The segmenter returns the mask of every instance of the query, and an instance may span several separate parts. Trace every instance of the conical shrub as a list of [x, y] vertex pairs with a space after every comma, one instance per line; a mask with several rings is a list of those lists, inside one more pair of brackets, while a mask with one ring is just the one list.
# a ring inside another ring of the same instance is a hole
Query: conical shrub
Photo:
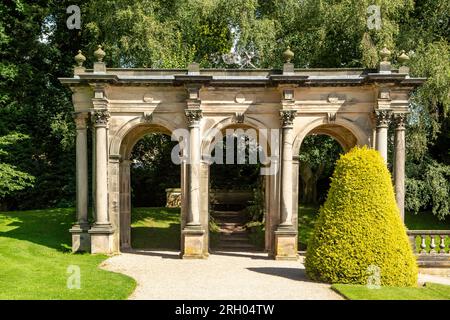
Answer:
[[341, 156], [336, 165], [327, 199], [320, 211], [313, 234], [308, 244], [305, 265], [307, 274], [311, 279], [332, 283], [377, 284], [388, 286], [417, 286], [417, 264], [397, 207], [390, 175], [382, 157], [377, 151], [364, 147], [355, 147], [350, 152]]

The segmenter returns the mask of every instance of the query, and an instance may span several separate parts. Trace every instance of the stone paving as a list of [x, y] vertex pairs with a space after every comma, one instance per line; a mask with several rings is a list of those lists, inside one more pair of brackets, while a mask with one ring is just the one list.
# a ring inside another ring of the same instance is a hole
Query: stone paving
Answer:
[[134, 250], [112, 257], [105, 261], [102, 267], [108, 270], [123, 273], [136, 279], [138, 286], [129, 299], [176, 299], [199, 300], [222, 299], [227, 300], [272, 299], [276, 300], [293, 299], [342, 299], [342, 297], [330, 289], [330, 285], [312, 282], [306, 277], [304, 267], [301, 261], [277, 261], [270, 259], [263, 253], [222, 252], [213, 254], [206, 260], [180, 260], [178, 252], [164, 251], [144, 251]]

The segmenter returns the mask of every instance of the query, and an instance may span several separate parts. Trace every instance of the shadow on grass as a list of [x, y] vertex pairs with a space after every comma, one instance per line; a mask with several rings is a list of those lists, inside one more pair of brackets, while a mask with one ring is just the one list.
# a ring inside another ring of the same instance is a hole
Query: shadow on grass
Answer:
[[[71, 236], [69, 232], [75, 218], [75, 209], [71, 208], [57, 208], [59, 209], [37, 210], [32, 211], [2, 212], [0, 213], [0, 236], [32, 242], [41, 245], [56, 249], [60, 251], [67, 252], [71, 250]], [[6, 229], [2, 232], [1, 229]]]
[[146, 249], [169, 250], [180, 250], [180, 223], [173, 223], [168, 226], [164, 228], [160, 227], [150, 227], [138, 226], [132, 227], [131, 232], [131, 241], [133, 249]]

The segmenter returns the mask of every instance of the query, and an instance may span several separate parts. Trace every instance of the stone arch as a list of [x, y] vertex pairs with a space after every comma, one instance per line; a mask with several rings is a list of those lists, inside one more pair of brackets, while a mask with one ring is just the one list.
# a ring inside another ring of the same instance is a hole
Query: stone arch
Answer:
[[298, 205], [299, 191], [300, 165], [297, 157], [299, 155], [301, 146], [306, 136], [313, 133], [328, 135], [337, 141], [341, 146], [345, 153], [346, 152], [356, 145], [368, 145], [370, 140], [369, 134], [355, 123], [351, 121], [338, 117], [333, 121], [328, 121], [328, 118], [325, 116], [309, 122], [294, 133], [293, 150], [294, 159], [293, 166], [293, 178], [292, 182], [293, 190], [293, 204], [294, 222], [295, 228], [298, 228], [298, 218], [297, 214], [298, 210]]
[[[147, 134], [156, 133], [161, 133], [171, 136], [175, 129], [172, 123], [161, 117], [154, 117], [150, 122], [142, 116], [131, 119], [123, 124], [112, 138], [110, 145], [110, 156], [119, 156], [120, 162], [118, 170], [118, 179], [117, 183], [119, 187], [119, 206], [118, 219], [120, 227], [119, 236], [119, 248], [124, 249], [131, 247], [131, 185], [130, 158], [132, 150], [138, 141]], [[185, 196], [183, 180], [183, 164], [180, 170], [181, 181], [181, 196], [182, 202]], [[184, 206], [182, 204], [181, 215], [184, 215]]]
[[[217, 122], [212, 126], [206, 129], [206, 131], [217, 130], [223, 133], [227, 129], [231, 128], [242, 129], [252, 129], [256, 130], [263, 129], [269, 129], [269, 126], [262, 121], [252, 117], [246, 116], [245, 117], [243, 122], [236, 122], [233, 116], [229, 116]], [[209, 137], [203, 140], [201, 144], [201, 155], [210, 155], [215, 145], [213, 141], [213, 137]], [[264, 152], [267, 157], [270, 153], [270, 146], [266, 143], [263, 147]]]
[[306, 136], [311, 133], [324, 134], [328, 135], [336, 140], [346, 152], [355, 145], [368, 145], [370, 137], [365, 133], [363, 129], [353, 122], [342, 118], [337, 118], [334, 122], [329, 122], [326, 117], [323, 117], [315, 120], [309, 123], [296, 133], [293, 144], [294, 155], [298, 155], [300, 150], [301, 145]]
[[[258, 145], [260, 145], [259, 134], [258, 130], [263, 129], [269, 130], [273, 129], [263, 121], [246, 115], [242, 122], [237, 122], [235, 116], [228, 116], [215, 123], [211, 126], [205, 129], [206, 131], [215, 129], [221, 132], [225, 137], [225, 129], [255, 129], [258, 139]], [[272, 230], [271, 219], [269, 215], [275, 213], [271, 209], [275, 204], [273, 202], [277, 200], [272, 199], [272, 192], [268, 187], [272, 188], [269, 178], [270, 176], [265, 175], [262, 186], [264, 193], [264, 201], [263, 201], [266, 230], [265, 241], [265, 250], [270, 249], [271, 239], [269, 236]], [[210, 192], [209, 188], [210, 174], [210, 163], [204, 160], [202, 163], [204, 175], [203, 179], [209, 183], [205, 183], [203, 191], [205, 202], [209, 202], [209, 198]], [[208, 139], [203, 139], [201, 146], [201, 152], [202, 156], [211, 155], [216, 143], [210, 136]], [[271, 152], [271, 148], [270, 143], [263, 143], [261, 146], [265, 156], [270, 161], [275, 159], [270, 158]], [[209, 206], [205, 203], [202, 204], [202, 210], [208, 210], [204, 215], [209, 219]], [[266, 138], [270, 139], [270, 135]]]
[[[119, 155], [124, 156], [128, 150], [131, 151], [135, 144], [143, 135], [154, 132], [159, 132], [164, 133], [170, 135], [175, 129], [174, 124], [167, 120], [162, 117], [155, 117], [150, 121], [146, 120], [143, 116], [138, 116], [128, 121], [120, 127], [114, 135], [111, 141], [109, 150], [111, 155]], [[134, 138], [135, 142], [131, 141], [132, 145], [131, 149], [126, 147], [125, 142], [130, 142], [126, 139], [133, 140], [131, 135], [134, 135], [139, 138]], [[141, 134], [140, 136], [136, 133], [141, 130]]]

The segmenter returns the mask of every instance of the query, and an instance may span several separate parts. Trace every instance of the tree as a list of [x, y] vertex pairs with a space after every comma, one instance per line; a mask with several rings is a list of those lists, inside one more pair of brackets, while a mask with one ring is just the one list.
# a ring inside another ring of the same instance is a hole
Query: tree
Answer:
[[27, 136], [15, 133], [10, 134], [5, 136], [0, 137], [0, 159], [3, 159], [0, 163], [0, 201], [5, 199], [5, 197], [13, 195], [15, 191], [16, 192], [32, 186], [34, 181], [34, 177], [27, 173], [22, 171], [18, 170], [16, 166], [6, 162], [8, 161], [12, 163], [13, 159], [8, 159], [9, 154], [6, 149], [13, 144], [14, 144], [21, 140], [28, 138]]
[[302, 143], [300, 150], [299, 161], [300, 159], [300, 171], [299, 176], [301, 183], [301, 187], [299, 188], [301, 197], [300, 202], [304, 204], [318, 204], [321, 198], [326, 195], [327, 187], [326, 189], [327, 183], [326, 182], [324, 190], [318, 190], [318, 184], [319, 180], [323, 180], [327, 181], [334, 169], [335, 162], [343, 151], [342, 148], [337, 141], [330, 137], [325, 135], [315, 135], [313, 134], [306, 137]]
[[19, 140], [9, 146], [8, 151], [15, 164], [20, 167], [20, 171], [25, 172], [35, 177], [34, 186], [25, 190], [16, 192], [6, 199], [9, 208], [23, 208], [52, 206], [67, 203], [73, 206], [74, 196], [74, 150], [73, 146], [74, 126], [71, 117], [72, 107], [69, 93], [59, 82], [56, 76], [69, 75], [74, 55], [66, 53], [74, 51], [72, 45], [77, 47], [76, 34], [67, 33], [65, 25], [65, 1], [9, 1], [0, 3], [0, 135], [7, 136], [15, 133], [29, 138]]
[[[305, 265], [308, 276], [315, 280], [337, 283], [370, 284], [378, 284], [386, 286], [417, 286], [417, 267], [414, 255], [396, 204], [391, 178], [384, 161], [379, 152], [372, 149], [355, 147], [337, 161], [336, 167], [332, 177], [332, 183], [325, 203], [322, 207], [308, 246]], [[378, 279], [372, 279], [375, 275]]]
[[159, 133], [147, 134], [135, 144], [131, 156], [131, 175], [132, 203], [136, 206], [144, 206], [148, 207], [153, 206], [164, 206], [166, 202], [165, 188], [175, 188], [180, 187], [180, 166], [173, 163], [171, 159], [171, 153], [173, 148], [178, 142], [171, 141], [171, 137], [167, 135]]

